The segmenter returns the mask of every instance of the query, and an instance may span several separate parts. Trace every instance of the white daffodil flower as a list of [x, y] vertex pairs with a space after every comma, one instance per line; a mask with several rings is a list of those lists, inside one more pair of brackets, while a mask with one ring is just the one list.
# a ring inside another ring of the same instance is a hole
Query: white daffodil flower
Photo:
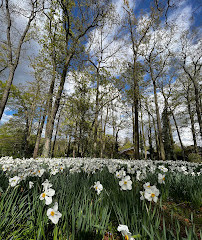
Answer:
[[98, 195], [100, 194], [103, 189], [103, 187], [101, 183], [99, 182], [101, 181], [96, 181], [98, 182], [94, 182], [94, 189], [96, 190]]
[[5, 165], [2, 166], [2, 169], [5, 173], [9, 168], [9, 166], [5, 164]]
[[165, 184], [165, 175], [160, 173], [158, 175], [158, 182], [161, 184]]
[[55, 167], [53, 169], [52, 167], [50, 174], [52, 175], [56, 175], [59, 171], [59, 169]]
[[35, 184], [31, 181], [29, 181], [29, 189], [31, 189], [34, 185]]
[[49, 208], [47, 211], [47, 215], [50, 220], [55, 224], [57, 224], [59, 220], [59, 217], [60, 219], [62, 215], [58, 210], [58, 203], [56, 202], [53, 208]]
[[128, 226], [124, 225], [119, 225], [117, 229], [118, 231], [122, 233], [122, 237], [123, 236], [125, 240], [134, 240], [134, 238], [132, 237], [130, 232], [129, 231]]
[[126, 231], [124, 232], [129, 232], [128, 226], [126, 225], [122, 225], [120, 223], [117, 229], [119, 232]]
[[135, 168], [130, 165], [128, 165], [127, 168], [127, 172], [130, 174], [135, 174]]
[[43, 193], [41, 193], [40, 198], [39, 196], [40, 200], [45, 200], [45, 204], [48, 205], [50, 205], [52, 202], [52, 196], [56, 195], [55, 194], [55, 190], [50, 188], [46, 189], [45, 189]]
[[52, 187], [52, 185], [48, 180], [47, 178], [42, 184], [44, 189], [44, 190]]
[[36, 174], [36, 175], [40, 177], [44, 174], [45, 170], [46, 169], [39, 169]]
[[150, 188], [145, 190], [145, 194], [144, 195], [145, 199], [149, 200], [147, 201], [152, 201], [152, 199], [155, 203], [156, 202], [158, 201], [158, 197], [160, 193], [159, 194], [159, 190], [155, 187], [157, 186], [151, 186]]
[[143, 186], [145, 190], [150, 188], [151, 187], [150, 182], [148, 182], [143, 185]]
[[144, 168], [142, 171], [142, 172], [138, 170], [136, 173], [136, 178], [138, 181], [142, 181], [146, 176], [146, 174], [147, 173], [143, 172]]
[[126, 171], [125, 173], [124, 169], [122, 169], [116, 172], [116, 177], [120, 179], [124, 177], [125, 175], [126, 177]]
[[132, 188], [132, 181], [130, 180], [130, 176], [126, 176], [120, 181], [119, 182], [120, 187], [121, 185], [121, 190], [131, 190]]
[[18, 176], [14, 176], [13, 178], [9, 178], [9, 184], [11, 187], [15, 187], [21, 180], [22, 179]]
[[164, 173], [168, 171], [168, 169], [163, 165], [161, 165], [157, 168], [159, 169], [164, 172]]

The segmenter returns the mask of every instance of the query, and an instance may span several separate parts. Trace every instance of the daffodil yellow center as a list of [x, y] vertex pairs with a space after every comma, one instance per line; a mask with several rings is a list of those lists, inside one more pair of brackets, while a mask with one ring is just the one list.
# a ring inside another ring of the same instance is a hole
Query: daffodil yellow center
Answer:
[[129, 239], [128, 235], [125, 235], [125, 240], [129, 240]]
[[150, 195], [153, 197], [155, 197], [155, 194], [153, 193]]
[[44, 193], [43, 192], [42, 197], [45, 198], [46, 194]]
[[165, 177], [163, 177], [163, 180], [165, 180]]
[[125, 186], [127, 183], [127, 181], [124, 181]]
[[51, 213], [51, 216], [53, 216], [55, 215], [54, 211], [51, 211], [50, 215]]
[[97, 190], [98, 189], [97, 185], [95, 189]]

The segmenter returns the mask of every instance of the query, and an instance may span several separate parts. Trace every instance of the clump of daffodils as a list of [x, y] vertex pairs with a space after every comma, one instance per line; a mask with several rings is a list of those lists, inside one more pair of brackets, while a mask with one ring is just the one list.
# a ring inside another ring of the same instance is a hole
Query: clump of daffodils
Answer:
[[146, 175], [145, 169], [144, 169], [141, 171], [138, 170], [136, 173], [136, 180], [139, 181], [143, 181], [141, 180], [145, 179]]
[[126, 173], [124, 169], [122, 167], [122, 169], [116, 172], [116, 177], [120, 179], [126, 176]]
[[55, 190], [51, 188], [52, 184], [48, 182], [50, 181], [46, 180], [43, 184], [42, 182], [43, 187], [43, 191], [40, 196], [40, 198], [39, 196], [40, 200], [45, 200], [45, 204], [48, 205], [50, 205], [52, 202], [52, 198], [55, 194]]
[[94, 182], [94, 188], [99, 196], [99, 194], [100, 194], [103, 189], [103, 187], [101, 183], [99, 182], [101, 181], [96, 181], [98, 182]]
[[128, 175], [124, 177], [124, 179], [123, 177], [121, 181], [119, 181], [119, 184], [121, 188], [121, 190], [131, 190], [132, 188], [132, 181], [130, 180], [130, 176]]
[[140, 199], [143, 200], [145, 199], [151, 202], [152, 201], [154, 201], [156, 203], [158, 201], [158, 197], [160, 193], [158, 189], [157, 189], [155, 185], [153, 186], [151, 186], [149, 182], [147, 184], [146, 182], [143, 186], [145, 190], [144, 191], [140, 191], [140, 195], [141, 195]]
[[122, 233], [122, 237], [123, 236], [125, 240], [134, 240], [134, 238], [133, 238], [131, 233], [129, 231], [128, 226], [124, 225], [119, 225], [117, 229], [118, 231]]
[[168, 169], [163, 165], [161, 165], [157, 168], [160, 170], [165, 173], [166, 172], [168, 172]]
[[62, 215], [58, 210], [58, 204], [56, 201], [55, 204], [53, 207], [54, 208], [49, 208], [47, 211], [47, 215], [50, 220], [55, 224], [57, 224], [59, 220], [59, 217], [60, 219]]
[[18, 176], [14, 176], [13, 178], [9, 178], [9, 184], [11, 187], [15, 187], [21, 180], [22, 179]]

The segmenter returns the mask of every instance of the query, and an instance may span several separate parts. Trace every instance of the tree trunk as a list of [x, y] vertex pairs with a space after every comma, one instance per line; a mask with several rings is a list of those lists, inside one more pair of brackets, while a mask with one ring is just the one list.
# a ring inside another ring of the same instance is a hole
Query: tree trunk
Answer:
[[97, 68], [97, 80], [96, 95], [96, 99], [95, 114], [94, 129], [94, 151], [93, 156], [96, 157], [97, 155], [97, 139], [98, 123], [98, 117], [99, 101], [99, 87], [100, 83], [99, 76], [100, 78], [99, 73], [99, 68]]
[[148, 135], [149, 143], [149, 147], [150, 157], [153, 161], [154, 157], [154, 150], [152, 144], [152, 134], [151, 121], [151, 117], [150, 119], [151, 113], [149, 112], [147, 100], [146, 102], [146, 110], [148, 114], [149, 126]]
[[195, 95], [196, 111], [199, 125], [200, 131], [200, 135], [202, 140], [202, 126], [201, 115], [202, 111], [201, 107], [200, 98], [199, 92], [198, 85], [194, 79], [193, 78], [193, 82], [192, 80], [194, 86], [195, 94]]
[[174, 142], [173, 138], [172, 129], [170, 122], [170, 119], [168, 122], [169, 127], [169, 131], [171, 146], [171, 157], [173, 157], [173, 160], [176, 160], [176, 156], [174, 152]]
[[147, 159], [147, 150], [145, 138], [144, 130], [144, 126], [142, 112], [142, 108], [141, 111], [141, 123], [142, 127], [141, 125], [142, 129], [142, 135], [144, 147], [144, 154], [145, 156], [144, 155], [146, 161]]
[[112, 118], [113, 124], [112, 122], [113, 134], [112, 145], [111, 158], [114, 158], [115, 142], [115, 132], [116, 128], [114, 118], [113, 106], [112, 108]]
[[135, 147], [134, 145], [135, 153], [135, 159], [139, 159], [139, 129], [138, 114], [138, 99], [136, 99], [135, 102]]
[[33, 154], [33, 158], [36, 158], [38, 156], [38, 152], [41, 138], [41, 136], [43, 129], [46, 117], [46, 111], [47, 113], [46, 105], [45, 107], [42, 119], [40, 123], [39, 124], [37, 132], [37, 137], [34, 150]]
[[109, 110], [107, 106], [107, 111], [104, 124], [103, 133], [103, 145], [101, 146], [102, 148], [102, 153], [103, 155], [105, 151], [106, 137], [106, 125], [108, 121], [108, 112]]
[[54, 125], [55, 118], [60, 104], [61, 97], [65, 82], [67, 72], [70, 61], [73, 55], [74, 54], [70, 54], [67, 58], [62, 74], [59, 87], [56, 95], [56, 99], [53, 106], [51, 113], [48, 120], [47, 119], [45, 138], [45, 142], [43, 150], [43, 157], [50, 157], [51, 144], [52, 136]]
[[77, 134], [78, 136], [77, 132], [78, 128], [78, 123], [76, 120], [75, 128], [74, 137], [73, 152], [73, 157], [76, 157], [76, 151], [78, 144], [78, 139]]
[[174, 122], [176, 130], [177, 131], [178, 137], [182, 151], [183, 160], [185, 160], [185, 155], [184, 148], [181, 138], [179, 130], [175, 116], [172, 110], [170, 109]]
[[133, 96], [134, 112], [135, 116], [134, 123], [134, 157], [135, 159], [139, 159], [140, 158], [139, 153], [139, 123], [138, 119], [139, 97], [139, 91], [136, 69], [136, 55], [134, 58], [134, 68], [133, 77], [134, 83]]
[[148, 134], [149, 144], [150, 153], [150, 157], [153, 161], [153, 153], [152, 138], [152, 133], [151, 124], [150, 115], [148, 112], [149, 124], [149, 132]]
[[[162, 93], [165, 101], [168, 107], [173, 119], [177, 133], [180, 144], [182, 151], [182, 155], [184, 161], [185, 159], [185, 153], [183, 144], [181, 138], [179, 130], [175, 116], [173, 111], [169, 105], [168, 101], [165, 95], [163, 88], [162, 89]], [[172, 135], [171, 135], [171, 139], [172, 143], [171, 143], [173, 146], [173, 150], [174, 148], [174, 143]], [[171, 129], [171, 126], [169, 121], [169, 125], [170, 129]], [[174, 156], [176, 160], [176, 156], [174, 154]], [[171, 134], [171, 130], [170, 131]]]
[[115, 143], [115, 152], [117, 156], [118, 154], [118, 145], [119, 147], [118, 142], [118, 134], [120, 130], [119, 128], [116, 132]]
[[161, 159], [164, 160], [165, 160], [165, 152], [163, 144], [162, 133], [161, 123], [160, 116], [159, 108], [158, 103], [156, 88], [156, 83], [154, 79], [153, 82], [154, 91], [155, 105], [156, 109], [157, 123], [158, 135], [159, 143], [160, 151]]
[[59, 128], [60, 119], [61, 113], [62, 110], [61, 109], [58, 117], [58, 119], [56, 127], [56, 131], [53, 143], [51, 151], [51, 157], [53, 158], [55, 146], [58, 132]]
[[133, 136], [132, 141], [133, 139], [133, 156], [135, 160], [135, 122], [134, 111], [134, 107], [132, 103], [132, 121], [133, 133], [132, 131]]
[[197, 82], [195, 78], [196, 78], [197, 72], [197, 71], [200, 72], [201, 65], [199, 65], [200, 67], [199, 66], [198, 71], [196, 65], [195, 66], [194, 71], [194, 75], [191, 75], [191, 74], [185, 66], [185, 61], [183, 67], [183, 68], [185, 72], [188, 76], [191, 81], [192, 81], [194, 88], [195, 95], [195, 99], [196, 111], [199, 125], [200, 131], [200, 135], [202, 139], [202, 125], [201, 116], [202, 108], [201, 103], [200, 90]]
[[31, 108], [31, 115], [30, 113], [31, 117], [30, 115], [29, 128], [29, 130], [28, 134], [30, 138], [33, 122], [35, 113], [36, 107], [37, 98], [40, 90], [40, 87], [38, 83], [35, 95]]
[[71, 135], [69, 135], [67, 146], [66, 150], [65, 150], [67, 158], [68, 156], [69, 158], [71, 144]]
[[193, 135], [194, 149], [195, 153], [198, 153], [197, 144], [196, 137], [196, 133], [194, 123], [194, 117], [191, 109], [190, 98], [189, 93], [189, 89], [188, 87], [187, 94], [187, 104], [188, 112], [190, 117], [191, 125], [192, 137]]
[[6, 104], [8, 100], [9, 95], [11, 86], [13, 81], [14, 75], [19, 62], [21, 51], [22, 45], [32, 22], [35, 16], [35, 12], [34, 14], [35, 8], [37, 3], [32, 4], [32, 8], [30, 16], [26, 26], [21, 36], [16, 49], [15, 50], [16, 56], [14, 60], [13, 59], [13, 54], [11, 38], [11, 19], [9, 5], [9, 1], [7, 0], [5, 1], [6, 7], [6, 18], [8, 23], [7, 28], [7, 37], [8, 55], [9, 75], [8, 79], [6, 83], [6, 86], [4, 90], [0, 105], [0, 120], [1, 120], [3, 113], [5, 109]]
[[25, 133], [24, 149], [24, 157], [27, 157], [28, 151], [28, 142], [29, 134], [28, 136], [29, 132], [29, 121], [28, 116], [28, 112], [26, 109], [26, 117], [24, 118], [26, 118]]
[[100, 139], [100, 156], [102, 159], [103, 155], [103, 136], [104, 138], [103, 133], [103, 111], [101, 111], [101, 124]]
[[7, 103], [10, 91], [10, 90], [14, 76], [15, 71], [17, 66], [14, 66], [10, 67], [9, 71], [9, 75], [8, 79], [6, 83], [6, 87], [5, 87], [3, 95], [1, 100], [0, 107], [0, 120], [1, 120], [3, 113], [5, 109], [6, 103]]
[[56, 55], [54, 55], [52, 60], [53, 68], [51, 83], [49, 88], [47, 104], [47, 115], [48, 115], [47, 119], [45, 135], [45, 144], [43, 150], [43, 156], [45, 157], [49, 157], [50, 155], [51, 145], [52, 133], [54, 126], [54, 121], [53, 117], [55, 116], [51, 116], [52, 112], [53, 112], [53, 108], [52, 104], [53, 100], [53, 96], [55, 81], [56, 64], [55, 61], [56, 61], [54, 57]]
[[158, 160], [160, 160], [161, 156], [160, 155], [160, 151], [159, 140], [157, 131], [154, 117], [152, 116], [153, 125], [155, 134], [156, 148], [157, 153], [158, 157]]

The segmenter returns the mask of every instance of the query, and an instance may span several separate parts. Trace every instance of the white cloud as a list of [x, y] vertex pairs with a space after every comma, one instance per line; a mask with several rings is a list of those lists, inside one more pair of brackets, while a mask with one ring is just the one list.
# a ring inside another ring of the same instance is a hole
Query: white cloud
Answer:
[[128, 4], [131, 9], [135, 9], [135, 7], [139, 4], [139, 0], [138, 1], [130, 0], [113, 0], [113, 2], [115, 6], [115, 8], [121, 19], [124, 19], [127, 13], [125, 9], [123, 8], [125, 7], [127, 8], [125, 4], [124, 3], [124, 2], [128, 2]]
[[169, 24], [172, 23], [176, 25], [176, 31], [182, 32], [188, 30], [189, 30], [190, 26], [191, 26], [192, 8], [190, 5], [183, 5], [180, 7], [171, 14], [168, 18], [168, 22]]
[[68, 72], [64, 86], [64, 89], [68, 95], [72, 95], [75, 91], [75, 80], [72, 72]]
[[[193, 139], [192, 137], [192, 133], [190, 127], [184, 127], [180, 129], [180, 133], [183, 145], [186, 146], [194, 145]], [[176, 131], [173, 135], [174, 141], [178, 143], [179, 145], [179, 141]], [[201, 144], [200, 139], [197, 140], [200, 140], [196, 143], [198, 143], [198, 145], [202, 146], [202, 142]]]

